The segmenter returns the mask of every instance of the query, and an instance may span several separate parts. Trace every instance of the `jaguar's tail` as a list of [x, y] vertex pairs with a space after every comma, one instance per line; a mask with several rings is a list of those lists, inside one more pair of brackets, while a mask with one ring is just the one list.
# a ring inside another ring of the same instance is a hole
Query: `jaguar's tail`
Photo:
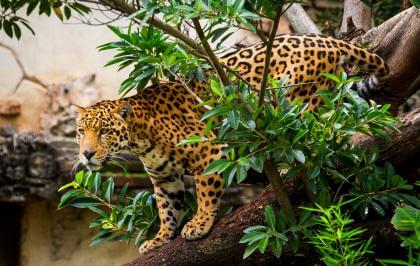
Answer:
[[387, 65], [383, 59], [376, 54], [363, 49], [353, 45], [348, 44], [344, 42], [340, 47], [344, 56], [344, 60], [347, 64], [358, 66], [363, 73], [367, 73], [371, 76], [366, 77], [361, 81], [354, 84], [352, 88], [358, 91], [359, 95], [365, 98], [369, 98], [370, 92], [380, 89], [382, 83], [389, 74], [389, 69]]

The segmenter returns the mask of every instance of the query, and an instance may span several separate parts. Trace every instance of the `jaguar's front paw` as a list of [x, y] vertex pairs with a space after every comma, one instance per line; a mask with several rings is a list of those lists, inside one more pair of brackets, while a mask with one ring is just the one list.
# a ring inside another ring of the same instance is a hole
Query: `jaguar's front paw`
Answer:
[[186, 239], [189, 240], [193, 240], [201, 238], [208, 234], [213, 224], [213, 217], [212, 217], [208, 219], [205, 218], [199, 219], [195, 216], [193, 219], [186, 224], [183, 228], [181, 232], [181, 236]]
[[144, 254], [152, 250], [160, 247], [169, 241], [169, 240], [166, 241], [159, 238], [155, 238], [155, 239], [145, 241], [139, 248], [139, 252], [140, 254]]

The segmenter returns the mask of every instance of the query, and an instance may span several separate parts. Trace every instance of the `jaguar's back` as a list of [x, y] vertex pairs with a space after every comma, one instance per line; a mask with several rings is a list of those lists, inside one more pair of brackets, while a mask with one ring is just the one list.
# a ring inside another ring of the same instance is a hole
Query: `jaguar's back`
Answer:
[[[285, 96], [290, 100], [299, 99], [305, 103], [309, 103], [309, 110], [313, 110], [322, 101], [315, 95], [318, 90], [332, 89], [334, 84], [328, 79], [320, 74], [325, 72], [333, 74], [337, 74], [343, 70], [343, 65], [358, 66], [362, 72], [371, 74], [373, 76], [357, 85], [357, 89], [362, 92], [371, 89], [377, 82], [388, 74], [388, 68], [383, 59], [375, 54], [341, 40], [336, 39], [328, 36], [312, 34], [303, 35], [299, 34], [287, 34], [278, 36], [274, 40], [270, 65], [269, 74], [274, 80], [279, 81], [288, 75], [289, 78], [285, 85], [297, 85], [290, 88]], [[221, 63], [237, 71], [241, 77], [257, 89], [260, 89], [264, 69], [266, 46], [263, 42], [237, 50], [220, 57]], [[203, 88], [196, 88], [199, 90]]]

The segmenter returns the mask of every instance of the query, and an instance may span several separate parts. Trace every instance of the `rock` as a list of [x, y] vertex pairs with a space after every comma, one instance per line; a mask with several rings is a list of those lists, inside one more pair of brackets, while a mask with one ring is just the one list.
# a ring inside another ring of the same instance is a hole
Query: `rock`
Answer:
[[20, 114], [21, 110], [21, 106], [19, 101], [18, 100], [10, 99], [0, 99], [0, 115], [5, 116], [15, 116]]

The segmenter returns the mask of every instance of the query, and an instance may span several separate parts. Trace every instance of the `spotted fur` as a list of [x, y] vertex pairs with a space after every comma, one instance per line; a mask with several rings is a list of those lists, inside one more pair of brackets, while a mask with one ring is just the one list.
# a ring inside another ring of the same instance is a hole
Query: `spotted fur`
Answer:
[[[135, 96], [112, 101], [102, 101], [88, 108], [74, 107], [79, 114], [77, 120], [78, 127], [77, 139], [80, 146], [79, 160], [90, 169], [98, 170], [111, 158], [124, 150], [129, 150], [139, 156], [151, 178], [156, 196], [161, 224], [160, 229], [155, 238], [144, 243], [140, 248], [141, 253], [157, 248], [173, 238], [184, 197], [184, 174], [194, 174], [198, 205], [198, 210], [193, 219], [184, 226], [181, 235], [187, 239], [196, 239], [202, 237], [208, 233], [214, 221], [223, 191], [223, 179], [217, 174], [203, 175], [204, 169], [213, 161], [221, 158], [223, 145], [208, 143], [198, 143], [181, 146], [176, 146], [179, 142], [192, 135], [204, 135], [205, 125], [200, 119], [204, 111], [194, 108], [197, 103], [196, 95], [191, 95], [182, 85], [175, 83], [162, 83], [147, 88]], [[331, 89], [331, 84], [321, 73], [338, 73], [344, 61], [355, 65], [380, 77], [386, 75], [388, 71], [384, 61], [376, 55], [340, 40], [320, 35], [282, 35], [275, 39], [269, 74], [276, 80], [280, 80], [286, 75], [290, 76], [288, 84], [311, 83], [293, 87], [286, 96], [291, 100], [298, 98], [305, 103], [309, 103], [311, 110], [321, 102], [315, 94], [320, 89]], [[221, 62], [238, 71], [242, 77], [258, 89], [262, 78], [265, 55], [265, 45], [261, 43], [236, 51], [222, 57]], [[203, 95], [207, 85], [194, 80], [190, 85], [195, 93]], [[210, 138], [215, 136], [210, 132]]]

